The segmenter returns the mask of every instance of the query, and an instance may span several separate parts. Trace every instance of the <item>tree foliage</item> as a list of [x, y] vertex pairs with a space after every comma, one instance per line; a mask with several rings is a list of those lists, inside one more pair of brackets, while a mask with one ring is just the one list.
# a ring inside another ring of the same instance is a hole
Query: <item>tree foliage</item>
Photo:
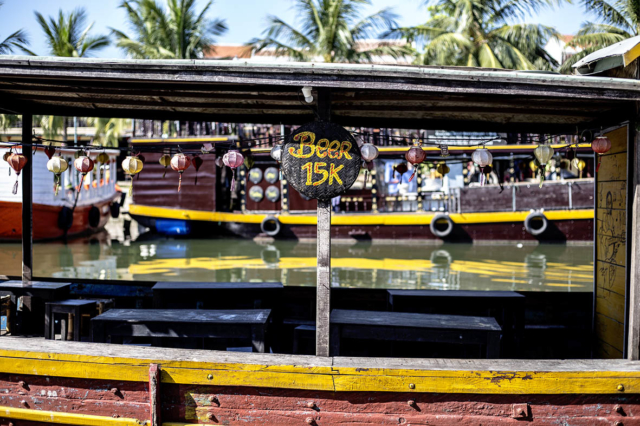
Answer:
[[326, 62], [369, 62], [376, 56], [388, 55], [396, 58], [412, 53], [410, 47], [388, 42], [384, 43], [358, 43], [371, 39], [378, 38], [380, 34], [395, 25], [396, 15], [389, 9], [383, 9], [371, 15], [363, 16], [363, 8], [371, 4], [370, 0], [295, 0], [295, 5], [299, 19], [297, 25], [292, 25], [276, 16], [268, 16], [268, 26], [263, 34], [264, 38], [255, 38], [248, 43], [258, 51], [268, 48], [274, 48], [277, 56], [287, 56], [299, 61], [309, 61], [321, 58]]
[[[4, 40], [0, 41], [0, 54], [5, 54], [14, 53], [15, 50], [21, 50], [30, 53], [27, 47], [29, 44], [29, 38], [27, 34], [24, 30], [20, 29], [7, 36]], [[4, 5], [4, 1], [0, 1], [0, 8]]]
[[415, 42], [425, 47], [416, 57], [416, 64], [435, 65], [467, 66], [529, 70], [550, 70], [559, 65], [544, 48], [548, 41], [559, 36], [556, 30], [548, 26], [522, 23], [513, 24], [513, 20], [522, 20], [531, 13], [552, 4], [553, 0], [439, 0], [428, 8], [430, 12], [430, 18], [425, 24], [413, 27], [396, 28], [386, 33], [387, 37], [405, 38], [410, 42]]
[[572, 73], [572, 65], [587, 55], [610, 45], [640, 34], [640, 0], [617, 0], [613, 1], [595, 0], [582, 0], [582, 4], [586, 10], [592, 12], [598, 17], [600, 22], [585, 22], [574, 38], [567, 45], [581, 50], [563, 63], [560, 72]]
[[67, 14], [60, 9], [57, 18], [51, 17], [47, 20], [43, 15], [36, 11], [35, 13], [36, 19], [44, 33], [49, 47], [49, 54], [62, 57], [86, 57], [90, 56], [95, 52], [102, 49], [110, 44], [109, 37], [104, 35], [92, 36], [88, 35], [95, 23], [87, 24], [87, 16], [86, 12], [83, 8], [79, 8]]
[[194, 59], [202, 56], [203, 52], [215, 43], [215, 37], [223, 34], [228, 30], [225, 21], [221, 19], [208, 19], [207, 15], [214, 1], [209, 1], [200, 12], [196, 11], [195, 0], [167, 0], [167, 7], [166, 11], [156, 0], [123, 0], [120, 6], [126, 10], [130, 27], [133, 32], [133, 36], [129, 36], [124, 32], [116, 29], [112, 29], [117, 41], [116, 45], [124, 50], [130, 57], [140, 59]]

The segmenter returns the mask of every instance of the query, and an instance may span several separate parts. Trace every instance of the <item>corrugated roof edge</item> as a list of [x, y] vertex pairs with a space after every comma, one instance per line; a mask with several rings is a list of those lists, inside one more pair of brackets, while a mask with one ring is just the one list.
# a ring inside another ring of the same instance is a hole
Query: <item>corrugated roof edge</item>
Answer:
[[636, 36], [616, 43], [592, 53], [577, 61], [572, 67], [578, 71], [581, 75], [589, 75], [602, 72], [622, 66], [626, 67], [628, 65], [640, 56], [640, 36]]
[[239, 60], [147, 60], [122, 59], [74, 58], [21, 56], [2, 55], [0, 59], [0, 66], [18, 66], [84, 68], [131, 69], [158, 69], [184, 71], [204, 70], [211, 71], [246, 71], [269, 73], [289, 73], [363, 75], [375, 74], [390, 77], [433, 78], [456, 80], [478, 80], [499, 82], [570, 86], [578, 84], [587, 87], [609, 88], [625, 90], [640, 91], [640, 81], [608, 77], [588, 77], [584, 76], [541, 73], [526, 71], [486, 69], [480, 68], [394, 65], [311, 63], [296, 62], [286, 63], [256, 63]]

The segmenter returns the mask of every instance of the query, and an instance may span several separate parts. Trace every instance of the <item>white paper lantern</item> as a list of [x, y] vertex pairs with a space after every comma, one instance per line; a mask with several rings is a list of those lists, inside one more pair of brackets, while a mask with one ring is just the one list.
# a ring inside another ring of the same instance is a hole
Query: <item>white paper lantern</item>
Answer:
[[472, 155], [472, 161], [478, 165], [479, 167], [483, 168], [491, 164], [493, 159], [492, 155], [487, 149], [483, 148], [478, 148], [480, 149], [476, 149]]
[[271, 150], [270, 154], [272, 158], [276, 161], [280, 162], [281, 161], [282, 153], [282, 145], [280, 144], [276, 144]]
[[361, 155], [363, 160], [368, 162], [372, 161], [378, 157], [378, 149], [375, 145], [368, 143], [362, 145], [361, 150]]

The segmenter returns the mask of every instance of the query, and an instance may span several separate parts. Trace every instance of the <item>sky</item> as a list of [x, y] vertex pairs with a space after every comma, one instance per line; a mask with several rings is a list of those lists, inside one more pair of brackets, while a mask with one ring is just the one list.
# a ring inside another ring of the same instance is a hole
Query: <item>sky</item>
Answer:
[[[45, 56], [49, 54], [44, 36], [34, 17], [34, 10], [38, 11], [46, 17], [57, 15], [59, 8], [67, 12], [78, 7], [83, 7], [87, 10], [90, 22], [95, 22], [92, 34], [109, 34], [109, 27], [127, 31], [125, 12], [118, 7], [122, 0], [4, 0], [4, 5], [0, 10], [0, 40], [21, 28], [27, 31], [31, 40], [31, 50], [37, 54]], [[226, 34], [218, 39], [219, 44], [241, 44], [253, 38], [258, 37], [266, 25], [265, 18], [270, 14], [274, 14], [291, 23], [295, 23], [295, 12], [292, 8], [292, 0], [216, 0], [209, 16], [225, 18], [229, 29]], [[540, 23], [555, 27], [563, 34], [575, 34], [583, 21], [594, 18], [586, 14], [582, 7], [576, 4], [565, 4], [564, 6], [542, 11], [537, 15], [529, 17], [526, 21], [532, 23]], [[426, 21], [427, 13], [422, 0], [372, 0], [372, 5], [367, 12], [372, 13], [382, 8], [392, 7], [399, 16], [398, 22], [402, 26], [416, 25]], [[98, 52], [93, 56], [105, 58], [123, 58], [124, 54], [117, 48], [112, 46]], [[206, 4], [206, 0], [198, 0], [199, 7]]]

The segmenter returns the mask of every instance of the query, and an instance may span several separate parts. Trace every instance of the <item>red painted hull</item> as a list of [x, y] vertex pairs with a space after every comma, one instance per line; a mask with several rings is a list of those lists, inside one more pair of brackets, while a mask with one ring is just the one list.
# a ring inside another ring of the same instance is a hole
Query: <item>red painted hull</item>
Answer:
[[[162, 383], [159, 402], [162, 422], [238, 425], [363, 425], [481, 425], [518, 424], [523, 421], [528, 424], [545, 425], [569, 424], [574, 425], [640, 425], [640, 395], [505, 395], [412, 393], [392, 392], [336, 392], [265, 388], [185, 385]], [[131, 418], [144, 422], [150, 418], [149, 383], [0, 374], [0, 406], [23, 409], [102, 416], [108, 418]], [[39, 425], [43, 423], [3, 418], [0, 412], [0, 426]]]
[[[58, 218], [62, 207], [37, 204], [33, 204], [33, 238], [36, 240], [44, 240], [62, 238], [65, 232], [58, 225]], [[9, 202], [0, 202], [0, 240], [16, 240], [22, 238], [22, 207], [21, 203]], [[76, 207], [73, 216], [73, 224], [67, 233], [67, 236], [71, 236], [86, 233], [100, 229], [106, 225], [110, 215], [109, 206], [113, 200], [107, 200], [94, 204], [100, 211], [100, 221], [98, 226], [94, 228], [89, 225], [89, 211], [93, 205], [83, 206]]]

